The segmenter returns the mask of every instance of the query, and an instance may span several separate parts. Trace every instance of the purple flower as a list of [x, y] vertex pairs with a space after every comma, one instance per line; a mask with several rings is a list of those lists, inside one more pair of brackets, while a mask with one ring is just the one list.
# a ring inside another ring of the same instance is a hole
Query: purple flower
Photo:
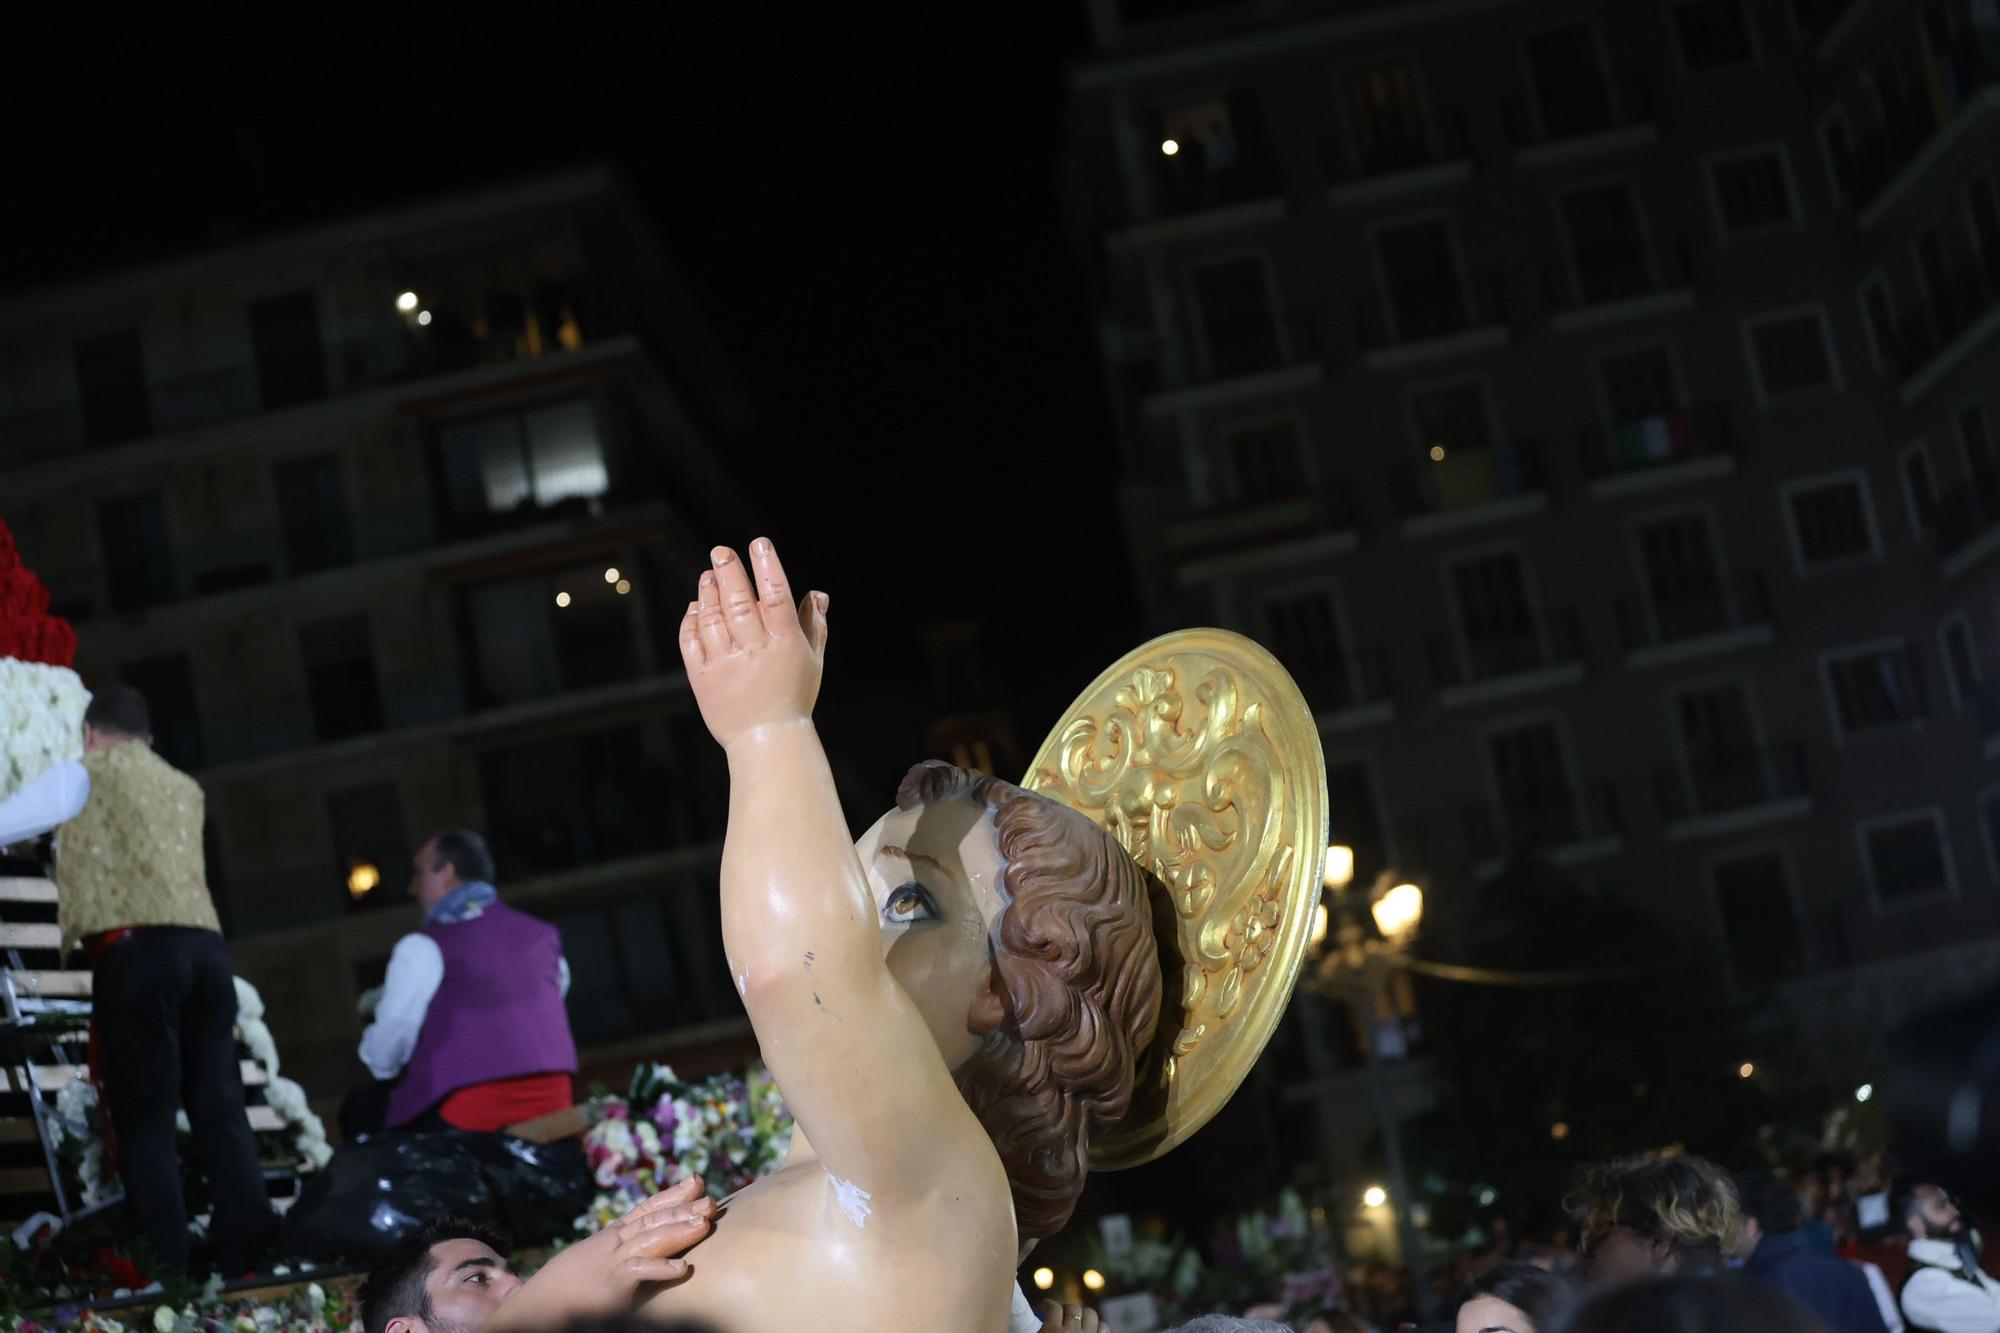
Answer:
[[611, 1100], [606, 1103], [603, 1113], [606, 1119], [624, 1120], [628, 1119], [628, 1107], [623, 1101]]

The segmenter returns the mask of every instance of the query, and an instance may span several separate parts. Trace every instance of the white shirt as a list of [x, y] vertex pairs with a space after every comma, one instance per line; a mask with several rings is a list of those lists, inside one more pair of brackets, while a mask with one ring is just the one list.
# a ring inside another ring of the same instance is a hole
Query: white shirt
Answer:
[[77, 816], [82, 811], [90, 793], [91, 783], [87, 770], [76, 760], [65, 760], [55, 765], [24, 785], [12, 796], [0, 804], [0, 848], [34, 838]]
[[1982, 1271], [1976, 1271], [1977, 1284], [1954, 1275], [1959, 1261], [1954, 1247], [1945, 1240], [1920, 1239], [1910, 1241], [1909, 1254], [1915, 1266], [1902, 1291], [1902, 1309], [1909, 1323], [1947, 1333], [2000, 1333], [2000, 1283]]
[[1885, 1275], [1879, 1266], [1865, 1261], [1855, 1261], [1862, 1270], [1870, 1285], [1888, 1333], [1906, 1333], [1906, 1326], [1897, 1305], [1895, 1296], [1888, 1283]]
[[[434, 940], [418, 932], [400, 938], [392, 952], [374, 1019], [364, 1032], [359, 1047], [360, 1058], [378, 1080], [395, 1079], [411, 1058], [429, 1006], [443, 980], [445, 969], [441, 950]], [[559, 960], [559, 987], [565, 998], [570, 985], [570, 970], [565, 957]]]

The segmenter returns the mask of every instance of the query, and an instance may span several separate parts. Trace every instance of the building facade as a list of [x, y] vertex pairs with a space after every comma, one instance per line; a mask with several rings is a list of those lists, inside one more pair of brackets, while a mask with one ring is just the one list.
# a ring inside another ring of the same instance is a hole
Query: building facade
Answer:
[[[1300, 680], [1323, 725], [1335, 840], [1355, 847], [1359, 884], [1392, 864], [1463, 918], [1490, 877], [1521, 852], [1638, 899], [1740, 996], [1765, 998], [1773, 1035], [1814, 1051], [1827, 1078], [1869, 1079], [1884, 1026], [2000, 963], [2000, 251], [2000, 30], [1985, 0], [1703, 0], [1595, 5], [1547, 0], [1426, 0], [1411, 4], [1096, 0], [1097, 55], [1073, 71], [1073, 213], [1093, 264], [1103, 362], [1124, 452], [1124, 513], [1153, 620], [1237, 627], [1271, 647]], [[1337, 1069], [1315, 1080], [1329, 1138], [1366, 1138], [1368, 1104]], [[1423, 1102], [1420, 1071], [1399, 1071], [1393, 1093], [1404, 1110]]]
[[588, 170], [456, 197], [20, 294], [0, 303], [0, 510], [81, 639], [77, 666], [89, 681], [123, 679], [151, 700], [160, 750], [208, 790], [210, 872], [239, 971], [262, 990], [291, 1073], [318, 1096], [339, 1094], [352, 1067], [358, 994], [380, 980], [391, 944], [415, 919], [404, 892], [413, 848], [430, 830], [470, 825], [488, 834], [508, 898], [561, 928], [573, 975], [571, 1011], [586, 1061], [661, 1034], [741, 1031], [738, 1001], [721, 965], [714, 887], [727, 778], [689, 697], [674, 638], [692, 576], [712, 541], [748, 533], [751, 517], [716, 443], [748, 422], [713, 345], [639, 213], [611, 174]]

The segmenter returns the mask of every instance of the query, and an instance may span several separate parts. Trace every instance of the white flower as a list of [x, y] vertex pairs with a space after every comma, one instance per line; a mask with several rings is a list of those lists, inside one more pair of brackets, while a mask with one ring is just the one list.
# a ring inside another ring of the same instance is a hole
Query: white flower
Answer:
[[313, 1283], [308, 1286], [306, 1294], [309, 1301], [316, 1309], [323, 1306], [326, 1299], [324, 1291], [319, 1284]]
[[158, 1333], [171, 1333], [177, 1322], [177, 1315], [170, 1307], [163, 1305], [156, 1309], [152, 1323]]
[[0, 799], [4, 799], [28, 781], [60, 761], [81, 757], [81, 717], [90, 697], [76, 673], [66, 668], [0, 657]]

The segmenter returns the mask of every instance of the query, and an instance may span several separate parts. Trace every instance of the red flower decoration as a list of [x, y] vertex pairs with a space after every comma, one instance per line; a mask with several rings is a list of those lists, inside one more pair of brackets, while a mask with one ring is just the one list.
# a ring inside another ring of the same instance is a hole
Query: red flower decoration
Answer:
[[49, 593], [43, 582], [24, 566], [6, 523], [0, 519], [0, 658], [13, 658], [28, 662], [67, 667], [73, 667], [77, 636], [68, 622], [48, 613]]

